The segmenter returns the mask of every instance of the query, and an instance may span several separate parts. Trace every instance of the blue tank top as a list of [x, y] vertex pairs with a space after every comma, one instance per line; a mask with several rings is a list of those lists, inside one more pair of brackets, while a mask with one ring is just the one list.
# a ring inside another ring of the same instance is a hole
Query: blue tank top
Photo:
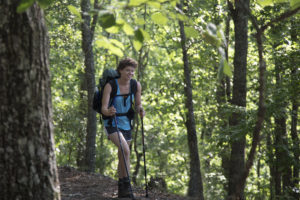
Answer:
[[[121, 95], [117, 79], [115, 79], [117, 87], [117, 91], [116, 95], [112, 101], [113, 101], [112, 105], [115, 107], [116, 111], [116, 113], [127, 113], [131, 106], [130, 95], [124, 96], [119, 96], [117, 95]], [[130, 121], [127, 116], [116, 116], [118, 128], [124, 130], [131, 130], [131, 126]], [[105, 127], [110, 127], [109, 123], [109, 119], [105, 120], [104, 119], [104, 123]], [[112, 121], [112, 127], [116, 127], [114, 118]], [[132, 101], [134, 101], [134, 96], [132, 93]]]

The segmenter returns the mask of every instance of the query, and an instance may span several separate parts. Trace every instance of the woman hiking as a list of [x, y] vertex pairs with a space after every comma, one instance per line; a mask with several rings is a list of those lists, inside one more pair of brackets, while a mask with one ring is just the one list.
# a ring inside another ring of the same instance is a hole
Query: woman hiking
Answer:
[[[109, 119], [105, 119], [104, 124], [105, 130], [108, 135], [109, 140], [111, 140], [118, 148], [118, 157], [119, 161], [118, 166], [118, 174], [119, 178], [118, 185], [118, 197], [121, 198], [131, 197], [134, 194], [132, 194], [129, 176], [130, 168], [130, 150], [129, 146], [132, 139], [132, 129], [131, 122], [134, 116], [134, 112], [132, 108], [132, 103], [134, 99], [135, 105], [135, 111], [138, 112], [141, 118], [144, 117], [145, 113], [141, 103], [141, 84], [137, 81], [133, 79], [134, 74], [138, 64], [134, 59], [130, 58], [125, 58], [118, 63], [117, 71], [121, 77], [111, 80], [104, 88], [102, 102], [102, 106], [101, 110], [103, 115], [112, 117]], [[113, 87], [117, 87], [117, 92], [115, 96], [111, 99], [111, 93]], [[125, 162], [124, 161], [122, 154], [124, 154]], [[120, 139], [121, 140], [122, 148], [121, 150]]]

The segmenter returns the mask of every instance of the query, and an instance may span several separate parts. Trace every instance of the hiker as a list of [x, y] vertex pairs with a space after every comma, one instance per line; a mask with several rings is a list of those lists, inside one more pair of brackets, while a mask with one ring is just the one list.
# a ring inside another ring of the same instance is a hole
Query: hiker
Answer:
[[[102, 106], [101, 110], [104, 115], [112, 117], [110, 119], [104, 119], [105, 130], [107, 134], [109, 139], [118, 147], [118, 157], [119, 161], [118, 166], [118, 173], [119, 177], [118, 186], [118, 197], [131, 197], [131, 188], [129, 176], [130, 168], [130, 150], [129, 146], [132, 139], [132, 130], [131, 121], [133, 117], [130, 119], [126, 114], [124, 115], [118, 116], [119, 113], [129, 113], [132, 108], [132, 98], [135, 103], [135, 111], [139, 113], [140, 117], [144, 117], [145, 113], [141, 103], [141, 86], [139, 82], [132, 79], [138, 64], [134, 59], [130, 58], [125, 58], [118, 63], [117, 71], [121, 77], [111, 80], [116, 82], [117, 87], [117, 91], [116, 96], [112, 99], [110, 99], [110, 95], [112, 91], [112, 83], [110, 80], [110, 84], [106, 84], [104, 88], [102, 102]], [[127, 168], [127, 173], [122, 153], [120, 146], [120, 143], [118, 133], [118, 129], [120, 134], [120, 138], [124, 154]], [[131, 93], [132, 88], [131, 83], [132, 81], [136, 82], [136, 90], [135, 95]], [[114, 122], [116, 121], [112, 119], [116, 119], [117, 124]], [[115, 116], [116, 114], [116, 118], [112, 118]]]

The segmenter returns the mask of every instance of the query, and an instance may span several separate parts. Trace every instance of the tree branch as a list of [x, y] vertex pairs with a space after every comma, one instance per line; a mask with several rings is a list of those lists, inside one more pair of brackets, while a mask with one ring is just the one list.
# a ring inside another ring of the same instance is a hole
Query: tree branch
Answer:
[[300, 11], [300, 7], [297, 8], [293, 10], [290, 10], [281, 14], [280, 16], [272, 20], [266, 24], [261, 27], [262, 32], [264, 32], [267, 28], [275, 23], [283, 20], [295, 14]]
[[94, 10], [96, 10], [96, 12], [93, 16], [93, 18], [91, 26], [91, 31], [92, 37], [93, 39], [95, 28], [97, 23], [98, 17], [98, 11], [100, 10], [100, 6], [99, 5], [98, 0], [95, 0], [94, 3]]

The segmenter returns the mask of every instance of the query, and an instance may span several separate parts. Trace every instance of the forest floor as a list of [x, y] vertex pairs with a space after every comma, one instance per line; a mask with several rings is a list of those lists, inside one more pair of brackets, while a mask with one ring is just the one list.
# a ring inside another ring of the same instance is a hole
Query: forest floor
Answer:
[[[61, 195], [61, 200], [104, 200], [119, 199], [117, 196], [117, 181], [109, 177], [100, 174], [94, 173], [90, 173], [79, 171], [74, 168], [68, 167], [59, 167], [58, 170], [60, 183]], [[148, 191], [148, 198], [145, 197], [146, 191], [142, 188], [133, 186], [134, 196], [136, 200], [193, 200], [190, 198], [176, 195], [161, 191], [157, 189], [152, 189]], [[125, 200], [130, 198], [121, 198]]]

